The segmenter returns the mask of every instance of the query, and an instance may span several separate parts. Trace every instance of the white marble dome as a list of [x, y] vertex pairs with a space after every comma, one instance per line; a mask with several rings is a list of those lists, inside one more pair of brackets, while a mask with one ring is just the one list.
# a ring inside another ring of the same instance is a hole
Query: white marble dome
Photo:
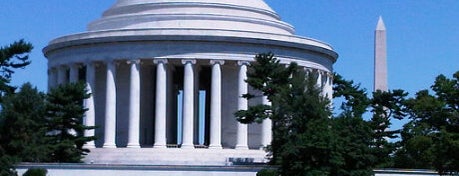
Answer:
[[173, 29], [197, 29], [218, 30], [263, 32], [267, 33], [286, 34], [293, 34], [293, 27], [286, 23], [281, 21], [276, 13], [265, 3], [261, 0], [242, 0], [238, 1], [226, 0], [119, 0], [113, 6], [104, 13], [102, 18], [91, 23], [88, 28], [89, 31], [123, 29], [160, 29], [164, 30]]

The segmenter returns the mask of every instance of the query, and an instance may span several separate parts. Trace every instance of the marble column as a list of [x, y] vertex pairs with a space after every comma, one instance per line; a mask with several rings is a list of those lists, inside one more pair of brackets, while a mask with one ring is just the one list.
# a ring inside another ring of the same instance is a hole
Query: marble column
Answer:
[[[245, 81], [247, 78], [247, 74], [246, 76], [247, 70], [247, 65], [250, 63], [246, 61], [239, 61], [238, 63], [239, 67], [238, 78], [238, 110], [247, 110], [248, 106], [248, 100], [242, 97], [243, 94], [247, 94], [248, 92], [248, 86], [246, 82]], [[248, 149], [248, 125], [246, 124], [238, 123], [237, 128], [237, 138], [236, 149], [240, 149], [244, 150]]]
[[[79, 74], [79, 64], [73, 63], [69, 65], [69, 76], [68, 80], [69, 79], [68, 83], [76, 83], [78, 82]], [[78, 133], [74, 130], [69, 130], [69, 132], [71, 135], [76, 136], [77, 134]]]
[[130, 148], [140, 148], [140, 92], [140, 72], [139, 74], [140, 66], [140, 60], [132, 60], [127, 62], [130, 66], [130, 73], [129, 96], [129, 115], [128, 138], [128, 142], [127, 147]]
[[194, 124], [194, 77], [195, 79], [193, 65], [196, 64], [196, 60], [182, 60], [182, 64], [184, 64], [184, 88], [183, 93], [184, 91], [183, 100], [183, 133], [182, 138], [183, 136], [182, 144], [181, 148], [194, 148], [193, 138]]
[[72, 64], [70, 65], [69, 78], [69, 82], [71, 83], [75, 83], [79, 81], [79, 69], [80, 65], [78, 64]]
[[67, 75], [66, 70], [67, 70], [66, 66], [62, 65], [60, 66], [58, 66], [57, 69], [57, 79], [58, 85], [63, 84], [67, 83], [66, 82], [66, 77]]
[[327, 98], [331, 101], [333, 100], [333, 74], [329, 73], [327, 73], [327, 75], [326, 80], [327, 78], [326, 87], [326, 94]]
[[[84, 107], [88, 109], [85, 113], [84, 120], [84, 125], [90, 127], [95, 126], [95, 105], [94, 101], [95, 79], [95, 64], [93, 63], [87, 63], [86, 66], [86, 88], [91, 96], [88, 98], [84, 100]], [[85, 130], [84, 134], [86, 137], [90, 137], [95, 136], [95, 129], [91, 129], [89, 130]], [[85, 144], [85, 148], [95, 148], [95, 144], [94, 141], [91, 141]]]
[[[272, 120], [268, 118], [269, 119], [265, 119], [262, 123], [261, 140], [261, 145], [260, 149], [264, 149], [266, 147], [271, 144], [272, 138]], [[266, 105], [271, 105], [271, 103], [266, 96], [263, 96], [262, 99], [262, 103]]]
[[106, 97], [105, 106], [105, 123], [104, 142], [103, 147], [106, 148], [116, 148], [116, 142], [115, 144], [116, 134], [116, 84], [115, 86], [116, 78], [116, 63], [113, 61], [107, 61], [106, 64], [106, 94], [105, 99]]
[[54, 88], [57, 84], [56, 85], [57, 81], [57, 77], [56, 68], [49, 68], [48, 71], [48, 91], [52, 88]]
[[166, 71], [168, 60], [164, 59], [158, 59], [153, 62], [157, 65], [156, 74], [156, 93], [155, 116], [155, 129], [154, 148], [166, 148], [167, 141], [166, 140], [166, 131], [167, 103], [167, 93], [166, 95], [167, 89], [167, 69]]
[[320, 89], [322, 94], [324, 94], [324, 88], [322, 82], [322, 75], [323, 75], [321, 70], [318, 70], [314, 73], [316, 73], [317, 79], [316, 81], [318, 82], [316, 83], [318, 88]]
[[210, 143], [209, 148], [212, 149], [222, 149], [221, 140], [221, 98], [222, 100], [221, 93], [221, 67], [224, 63], [224, 61], [222, 60], [211, 60], [210, 63], [212, 65], [211, 86], [211, 96], [210, 119]]

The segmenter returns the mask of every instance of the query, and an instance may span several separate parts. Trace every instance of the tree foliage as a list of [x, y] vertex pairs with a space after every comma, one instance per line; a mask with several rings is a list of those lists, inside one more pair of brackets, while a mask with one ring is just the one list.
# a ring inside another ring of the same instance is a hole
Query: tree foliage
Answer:
[[402, 134], [402, 146], [396, 156], [398, 167], [431, 168], [438, 170], [440, 174], [459, 174], [459, 72], [456, 72], [451, 79], [443, 75], [438, 76], [431, 88], [434, 94], [430, 94], [428, 90], [422, 90], [416, 93], [415, 97], [409, 99], [406, 103], [407, 111], [411, 121], [405, 125]]
[[19, 157], [22, 161], [33, 162], [40, 162], [46, 159], [47, 144], [46, 133], [45, 102], [45, 94], [40, 92], [29, 83], [26, 83], [21, 87], [19, 92], [7, 95], [3, 100], [2, 105], [3, 110], [0, 113], [0, 132], [1, 134], [0, 141], [6, 153], [10, 155]]
[[31, 168], [27, 170], [23, 175], [24, 176], [46, 176], [48, 172], [47, 169], [41, 168]]
[[21, 87], [19, 92], [5, 96], [2, 105], [3, 108], [0, 114], [0, 151], [2, 155], [0, 158], [2, 165], [2, 172], [9, 172], [6, 168], [10, 168], [15, 161], [30, 162], [81, 162], [82, 157], [89, 151], [82, 146], [87, 142], [94, 139], [94, 137], [84, 137], [84, 131], [95, 127], [83, 126], [83, 116], [86, 110], [83, 106], [83, 100], [89, 96], [83, 83], [73, 83], [59, 86], [53, 89], [46, 95], [40, 92], [29, 84], [25, 84]]
[[8, 155], [0, 148], [0, 176], [16, 176], [17, 174], [16, 169], [15, 171], [14, 165], [18, 160], [16, 157]]
[[403, 119], [406, 115], [404, 111], [404, 104], [407, 94], [404, 90], [390, 90], [388, 91], [378, 91], [374, 92], [371, 101], [370, 108], [371, 106], [372, 117], [369, 122], [372, 130], [372, 136], [373, 140], [372, 147], [374, 151], [373, 152], [377, 160], [376, 163], [377, 163], [376, 167], [382, 168], [393, 167], [394, 164], [391, 156], [397, 148], [398, 144], [390, 140], [397, 138], [400, 133], [400, 130], [391, 130], [392, 120], [399, 120]]
[[334, 94], [334, 98], [343, 98], [340, 108], [341, 111], [333, 118], [334, 122], [334, 129], [337, 136], [339, 147], [339, 152], [344, 160], [343, 164], [336, 175], [372, 175], [372, 170], [375, 166], [377, 162], [377, 159], [374, 155], [374, 151], [371, 147], [374, 141], [373, 136], [373, 131], [370, 125], [370, 122], [363, 120], [363, 116], [368, 110], [372, 100], [367, 95], [366, 90], [360, 87], [360, 85], [354, 83], [353, 81], [346, 80], [341, 76], [335, 73], [333, 86]]
[[248, 94], [243, 96], [249, 99], [265, 95], [273, 105], [257, 105], [249, 107], [248, 110], [239, 111], [235, 114], [240, 122], [245, 123], [260, 122], [264, 119], [269, 118], [273, 121], [273, 138], [268, 150], [272, 156], [271, 164], [279, 165], [279, 175], [372, 175], [372, 168], [378, 163], [375, 154], [374, 131], [371, 127], [371, 123], [363, 120], [362, 116], [372, 104], [372, 100], [366, 96], [365, 90], [360, 88], [352, 82], [342, 79], [338, 74], [335, 78], [336, 85], [334, 83], [335, 96], [344, 97], [344, 101], [341, 107], [343, 110], [336, 119], [331, 117], [330, 101], [322, 93], [322, 87], [316, 83], [318, 74], [314, 71], [306, 72], [294, 63], [286, 65], [282, 64], [271, 54], [260, 54], [255, 57], [255, 62], [249, 67], [247, 83], [254, 88], [263, 92], [259, 95]]
[[[261, 91], [262, 95], [243, 95], [248, 99], [260, 96], [267, 96], [273, 105], [257, 105], [236, 113], [239, 121], [245, 123], [260, 122], [264, 119], [269, 118], [273, 120], [273, 140], [269, 149], [272, 156], [272, 163], [280, 166], [279, 172], [284, 175], [302, 175], [306, 174], [315, 175], [371, 175], [373, 168], [380, 167], [434, 168], [441, 174], [457, 174], [459, 162], [459, 111], [459, 71], [450, 79], [442, 75], [438, 76], [432, 88], [433, 96], [427, 90], [419, 91], [414, 98], [407, 99], [408, 94], [402, 90], [375, 91], [370, 98], [364, 89], [350, 81], [345, 80], [339, 75], [335, 75], [334, 86], [334, 96], [344, 98], [340, 107], [341, 111], [335, 118], [331, 118], [327, 100], [321, 96], [320, 87], [316, 86], [314, 72], [306, 73], [294, 63], [284, 66], [271, 54], [261, 54], [256, 57], [256, 61], [249, 68], [247, 83], [254, 88]], [[412, 120], [401, 130], [391, 130], [392, 121], [402, 119], [408, 116]], [[371, 115], [367, 121], [363, 119], [366, 113]], [[393, 142], [401, 134], [402, 140], [398, 142]]]
[[58, 86], [59, 87], [53, 89], [48, 93], [46, 110], [48, 136], [50, 139], [51, 151], [52, 151], [51, 155], [52, 161], [59, 162], [81, 162], [82, 156], [90, 151], [87, 149], [83, 148], [84, 144], [95, 139], [94, 137], [87, 137], [83, 135], [85, 130], [93, 129], [96, 127], [84, 126], [83, 121], [84, 113], [88, 110], [83, 107], [83, 100], [89, 98], [90, 94], [88, 94], [84, 83], [72, 83]]
[[[336, 118], [339, 119], [345, 118], [340, 121], [354, 121], [355, 126], [349, 128], [354, 130], [361, 129], [360, 133], [352, 134], [348, 137], [354, 137], [357, 142], [353, 145], [360, 144], [362, 149], [366, 152], [360, 154], [366, 159], [360, 161], [365, 161], [367, 168], [373, 167], [384, 168], [393, 166], [393, 160], [391, 156], [396, 150], [398, 145], [396, 142], [392, 142], [391, 139], [397, 138], [400, 133], [400, 130], [390, 130], [392, 120], [402, 120], [406, 115], [404, 103], [408, 94], [402, 90], [377, 91], [372, 93], [372, 97], [368, 97], [366, 90], [350, 81], [344, 79], [339, 75], [335, 75], [334, 84], [334, 97], [343, 97], [344, 99], [340, 107], [341, 111]], [[364, 114], [371, 112], [369, 121], [363, 121]], [[338, 128], [337, 130], [343, 130], [343, 128]]]
[[14, 86], [10, 85], [11, 79], [15, 69], [23, 68], [31, 63], [28, 56], [28, 52], [29, 54], [33, 48], [32, 44], [28, 43], [23, 40], [19, 40], [7, 46], [0, 47], [0, 97], [10, 93], [14, 93], [16, 88]]
[[[247, 94], [242, 97], [249, 99], [265, 95], [272, 105], [254, 105], [245, 110], [236, 112], [237, 120], [243, 123], [261, 122], [268, 117], [273, 121], [273, 139], [268, 151], [272, 157], [271, 164], [279, 165], [279, 174], [284, 175], [372, 175], [374, 167], [385, 167], [392, 166], [391, 157], [396, 148], [396, 144], [387, 140], [393, 138], [401, 131], [390, 131], [391, 119], [402, 119], [405, 115], [403, 103], [407, 94], [404, 90], [382, 91], [374, 92], [372, 98], [368, 97], [366, 90], [350, 81], [345, 80], [339, 75], [335, 75], [334, 86], [334, 97], [340, 97], [344, 99], [340, 107], [341, 111], [336, 117], [332, 118], [330, 102], [322, 93], [322, 87], [316, 83], [318, 76], [316, 71], [307, 72], [303, 69], [298, 67], [296, 63], [282, 64], [271, 54], [258, 54], [248, 71], [246, 82], [255, 89], [261, 91], [260, 95]], [[368, 112], [372, 112], [372, 116], [367, 122], [362, 118]]]
[[348, 117], [363, 118], [364, 113], [366, 113], [371, 102], [371, 101], [367, 94], [365, 89], [361, 88], [359, 84], [355, 84], [353, 81], [345, 80], [340, 74], [334, 74], [333, 87], [334, 92], [333, 95], [334, 98], [343, 97], [345, 101], [344, 100], [339, 108], [343, 111], [337, 116]]
[[338, 147], [337, 148], [337, 152], [339, 154], [343, 161], [337, 169], [336, 175], [349, 176], [364, 176], [373, 175], [373, 170], [376, 164], [377, 159], [374, 154], [374, 149], [373, 151], [371, 147], [373, 140], [372, 135], [372, 131], [369, 125], [369, 122], [365, 121], [361, 118], [350, 116], [341, 116], [339, 117], [333, 118], [333, 128], [336, 138]]
[[[28, 43], [23, 40], [20, 40], [8, 45], [0, 48], [0, 104], [2, 101], [4, 96], [14, 93], [16, 88], [14, 86], [10, 85], [11, 79], [15, 69], [22, 68], [30, 64], [30, 61], [28, 55], [33, 48], [32, 44]], [[12, 156], [7, 153], [5, 143], [6, 138], [10, 138], [7, 135], [0, 132], [0, 175], [17, 175], [12, 165], [19, 159], [15, 156]], [[4, 124], [5, 119], [0, 116], [0, 131], [2, 131], [3, 127], [8, 125]]]
[[83, 137], [84, 130], [95, 128], [82, 125], [83, 114], [87, 110], [83, 108], [82, 101], [89, 96], [86, 92], [85, 87], [83, 83], [64, 85], [52, 90], [47, 95], [39, 91], [30, 84], [26, 82], [16, 93], [16, 87], [9, 84], [16, 68], [23, 68], [31, 63], [28, 56], [33, 47], [30, 43], [21, 40], [0, 48], [0, 102], [1, 106], [0, 119], [0, 175], [17, 175], [13, 166], [16, 162], [24, 161], [29, 162], [79, 162], [83, 156], [89, 150], [83, 149], [83, 145], [90, 140], [94, 140], [94, 137]]

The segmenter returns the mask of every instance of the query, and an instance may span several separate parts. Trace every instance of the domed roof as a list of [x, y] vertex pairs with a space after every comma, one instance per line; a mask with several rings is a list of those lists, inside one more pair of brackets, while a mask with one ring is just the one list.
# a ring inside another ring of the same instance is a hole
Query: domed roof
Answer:
[[[295, 35], [293, 27], [287, 23], [283, 22], [277, 14], [262, 0], [117, 0], [109, 9], [104, 12], [101, 18], [89, 23], [87, 31], [60, 37], [53, 40], [42, 51], [48, 56], [56, 53], [62, 49], [70, 48], [76, 46], [95, 45], [93, 44], [151, 42], [155, 43], [176, 41], [177, 47], [183, 47], [180, 42], [225, 43], [235, 47], [240, 44], [276, 48], [292, 48], [326, 54], [334, 63], [338, 56], [331, 46], [323, 42], [309, 38]], [[205, 57], [193, 55], [189, 58]], [[179, 57], [175, 55], [168, 55], [168, 57]], [[281, 55], [283, 51], [275, 54]], [[158, 57], [152, 55], [147, 57]], [[186, 51], [192, 53], [196, 51]]]
[[294, 30], [292, 26], [280, 20], [279, 16], [262, 0], [118, 0], [111, 8], [104, 12], [102, 18], [93, 22], [88, 25], [88, 31], [92, 31], [145, 29], [187, 29], [237, 31], [257, 32], [287, 35], [294, 35]]

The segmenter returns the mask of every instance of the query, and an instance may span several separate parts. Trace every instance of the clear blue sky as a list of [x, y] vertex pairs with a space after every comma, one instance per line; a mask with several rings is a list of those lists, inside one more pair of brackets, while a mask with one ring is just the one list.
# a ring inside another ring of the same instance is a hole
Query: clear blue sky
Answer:
[[[297, 35], [318, 39], [332, 45], [340, 56], [335, 66], [335, 71], [341, 74], [347, 79], [351, 79], [362, 84], [365, 89], [372, 90], [373, 68], [373, 35], [379, 15], [383, 17], [387, 29], [389, 85], [390, 90], [400, 88], [408, 91], [411, 95], [421, 89], [429, 88], [437, 74], [445, 74], [449, 76], [459, 69], [459, 0], [381, 0], [377, 1], [355, 0], [265, 0], [280, 15], [283, 20], [295, 26]], [[47, 62], [40, 50], [52, 39], [61, 36], [85, 31], [86, 25], [91, 21], [100, 17], [101, 13], [111, 5], [116, 0], [47, 0], [43, 1], [27, 0], [0, 0], [0, 45], [4, 46], [15, 40], [23, 38], [36, 46], [31, 55], [32, 65], [16, 73], [13, 78], [13, 83], [18, 86], [25, 82], [30, 82], [42, 90], [46, 90], [47, 80], [46, 66]]]

